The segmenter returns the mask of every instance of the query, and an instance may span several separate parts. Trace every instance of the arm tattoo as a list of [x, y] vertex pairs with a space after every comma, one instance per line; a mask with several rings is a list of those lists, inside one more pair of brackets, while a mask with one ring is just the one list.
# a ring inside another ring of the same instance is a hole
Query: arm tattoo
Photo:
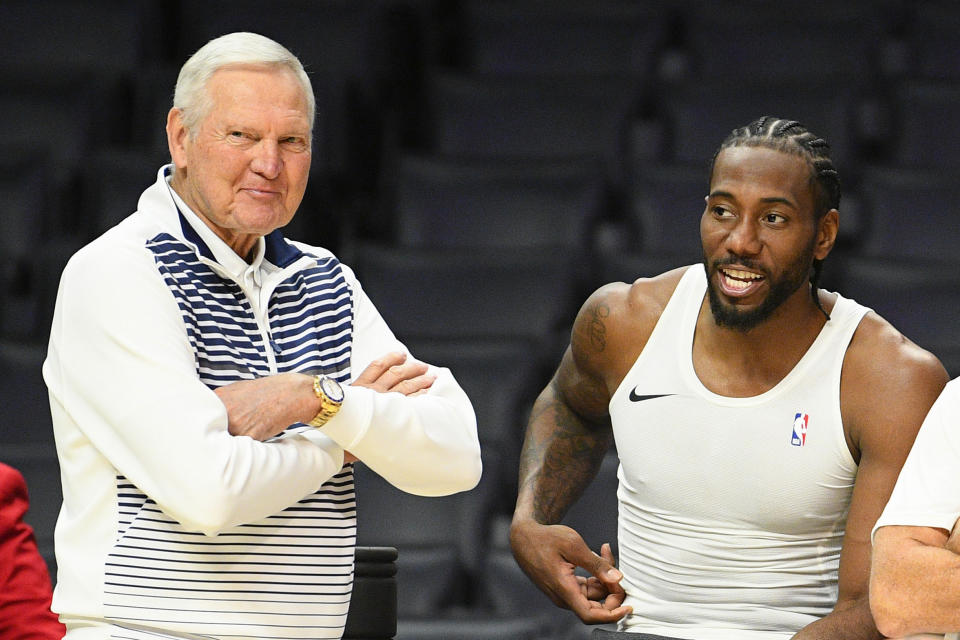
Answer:
[[607, 335], [605, 320], [610, 314], [610, 307], [605, 303], [601, 302], [594, 306], [590, 310], [590, 317], [588, 331], [590, 345], [599, 353], [604, 351], [606, 347]]
[[[533, 517], [540, 523], [555, 523], [560, 521], [568, 509], [580, 496], [596, 474], [603, 457], [610, 444], [612, 432], [602, 426], [589, 423], [570, 409], [562, 400], [555, 384], [551, 384], [554, 392], [552, 397], [538, 401], [523, 449], [520, 464], [521, 482], [520, 493], [529, 493]], [[536, 434], [538, 422], [543, 428], [540, 434]]]

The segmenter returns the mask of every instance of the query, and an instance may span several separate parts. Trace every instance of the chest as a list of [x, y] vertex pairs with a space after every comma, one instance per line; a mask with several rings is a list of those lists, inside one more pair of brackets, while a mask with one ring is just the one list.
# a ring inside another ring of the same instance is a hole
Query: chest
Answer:
[[797, 393], [787, 401], [736, 406], [712, 403], [695, 394], [684, 393], [647, 398], [633, 390], [611, 412], [617, 447], [622, 466], [622, 478], [645, 509], [693, 518], [703, 522], [728, 523], [735, 521], [755, 529], [798, 535], [810, 530], [822, 530], [823, 523], [837, 520], [846, 510], [857, 469], [846, 447], [838, 404], [827, 394]]
[[256, 293], [262, 300], [252, 301], [249, 292], [200, 261], [162, 255], [157, 255], [157, 266], [181, 313], [187, 338], [193, 348], [199, 377], [212, 388], [233, 381], [292, 371], [308, 373], [348, 373], [353, 319], [351, 290], [336, 260], [322, 260], [290, 273]]

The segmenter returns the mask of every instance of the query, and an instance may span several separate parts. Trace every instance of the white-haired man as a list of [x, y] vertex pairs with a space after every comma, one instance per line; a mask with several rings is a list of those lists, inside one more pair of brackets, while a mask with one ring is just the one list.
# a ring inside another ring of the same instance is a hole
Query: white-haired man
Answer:
[[196, 52], [182, 68], [166, 128], [173, 163], [160, 169], [156, 182], [142, 194], [135, 213], [76, 254], [63, 272], [44, 374], [49, 390], [65, 497], [56, 531], [59, 576], [53, 607], [67, 627], [67, 638], [341, 638], [350, 597], [356, 516], [351, 463], [358, 459], [403, 490], [422, 495], [441, 495], [470, 489], [480, 477], [479, 449], [472, 406], [449, 372], [415, 361], [392, 334], [349, 270], [328, 251], [285, 240], [278, 230], [290, 221], [301, 202], [308, 179], [314, 106], [312, 87], [298, 60], [282, 46], [257, 34], [237, 33], [215, 39]]

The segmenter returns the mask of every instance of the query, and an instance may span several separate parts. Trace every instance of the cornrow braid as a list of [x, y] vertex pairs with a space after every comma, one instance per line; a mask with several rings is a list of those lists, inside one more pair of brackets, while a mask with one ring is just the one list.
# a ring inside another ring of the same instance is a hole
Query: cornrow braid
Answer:
[[[815, 208], [815, 219], [818, 223], [829, 210], [839, 208], [841, 192], [839, 176], [830, 157], [830, 145], [798, 121], [768, 116], [763, 116], [745, 126], [733, 130], [722, 143], [712, 158], [710, 168], [711, 180], [716, 158], [725, 149], [738, 146], [763, 147], [799, 156], [807, 161], [811, 169], [811, 181], [814, 188]], [[815, 305], [829, 320], [830, 316], [823, 307], [817, 294], [824, 260], [814, 259], [810, 278], [812, 299]]]

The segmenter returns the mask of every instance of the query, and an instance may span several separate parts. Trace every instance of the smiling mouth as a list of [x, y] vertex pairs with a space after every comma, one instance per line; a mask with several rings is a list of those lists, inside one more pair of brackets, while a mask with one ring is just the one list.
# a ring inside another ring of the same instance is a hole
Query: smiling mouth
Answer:
[[244, 188], [241, 190], [247, 193], [247, 194], [252, 196], [261, 198], [272, 197], [278, 195], [278, 192], [274, 190], [260, 189], [251, 187], [249, 188]]
[[730, 268], [719, 269], [721, 283], [726, 291], [732, 293], [745, 293], [754, 289], [765, 279], [761, 274]]

